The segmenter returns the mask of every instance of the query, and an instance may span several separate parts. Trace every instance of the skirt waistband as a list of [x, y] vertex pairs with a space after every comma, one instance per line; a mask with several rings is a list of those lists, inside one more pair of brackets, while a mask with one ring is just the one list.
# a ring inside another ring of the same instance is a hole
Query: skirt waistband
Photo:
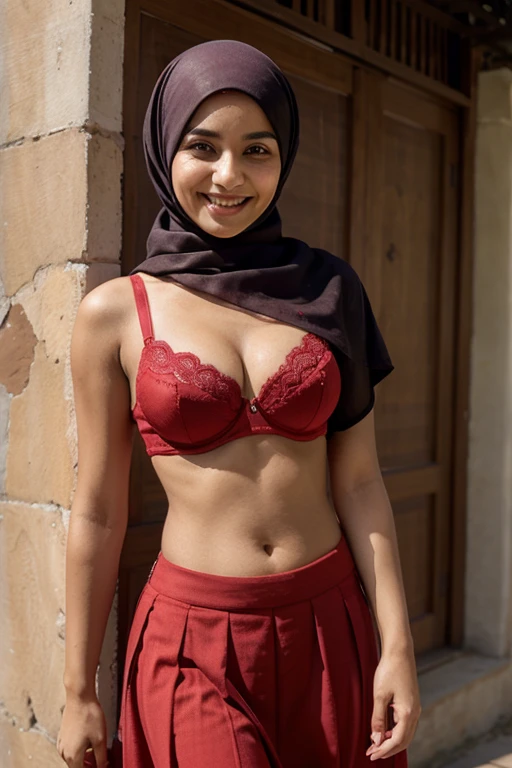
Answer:
[[206, 573], [182, 567], [167, 560], [160, 551], [148, 579], [148, 584], [158, 593], [173, 599], [198, 606], [222, 610], [239, 610], [277, 607], [310, 599], [347, 580], [351, 580], [359, 587], [359, 579], [352, 556], [344, 536], [342, 536], [336, 546], [326, 554], [307, 564], [291, 570], [254, 577], [237, 577]]

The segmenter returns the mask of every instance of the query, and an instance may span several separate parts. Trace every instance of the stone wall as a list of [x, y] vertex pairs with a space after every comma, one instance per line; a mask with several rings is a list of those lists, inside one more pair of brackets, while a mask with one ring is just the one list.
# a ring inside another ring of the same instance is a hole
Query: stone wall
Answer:
[[[66, 531], [76, 480], [77, 455], [69, 356], [70, 339], [77, 308], [83, 296], [95, 285], [120, 274], [122, 141], [122, 69], [124, 38], [124, 0], [4, 0], [0, 12], [0, 45], [2, 53], [0, 119], [0, 541], [0, 763], [3, 768], [63, 766], [55, 747], [64, 700], [62, 679], [64, 660], [64, 580]], [[115, 605], [100, 663], [100, 693], [112, 731], [115, 713]]]
[[469, 430], [467, 574], [466, 579], [466, 621], [465, 644], [467, 648], [489, 656], [508, 657], [512, 656], [512, 71], [504, 69], [481, 73], [479, 83], [475, 195], [475, 243], [474, 298], [470, 417]]

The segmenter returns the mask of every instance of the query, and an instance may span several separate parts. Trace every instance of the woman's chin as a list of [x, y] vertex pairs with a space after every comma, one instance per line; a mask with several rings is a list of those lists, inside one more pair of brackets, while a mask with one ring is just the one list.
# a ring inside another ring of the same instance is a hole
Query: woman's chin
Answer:
[[249, 227], [252, 221], [244, 222], [226, 221], [225, 223], [214, 220], [210, 216], [206, 217], [201, 217], [197, 224], [208, 234], [215, 237], [222, 238], [227, 238], [236, 236]]

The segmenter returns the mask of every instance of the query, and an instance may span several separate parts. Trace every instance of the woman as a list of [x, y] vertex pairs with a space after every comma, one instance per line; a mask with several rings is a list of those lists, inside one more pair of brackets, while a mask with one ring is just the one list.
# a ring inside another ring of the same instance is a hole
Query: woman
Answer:
[[[363, 767], [378, 759], [403, 768], [420, 711], [414, 659], [392, 515], [376, 457], [372, 387], [393, 369], [365, 293], [354, 271], [339, 258], [282, 235], [276, 205], [298, 147], [298, 114], [293, 92], [278, 67], [258, 50], [236, 41], [214, 41], [190, 49], [166, 66], [154, 89], [143, 128], [147, 167], [163, 206], [148, 239], [148, 257], [127, 276], [111, 280], [88, 293], [78, 310], [71, 351], [79, 441], [79, 475], [70, 524], [67, 558], [66, 704], [57, 748], [69, 766], [78, 768], [90, 743], [99, 768], [106, 766], [106, 728], [93, 684], [127, 523], [128, 477], [135, 419], [169, 502], [159, 555], [137, 605], [127, 648], [119, 728], [124, 768], [200, 768], [206, 766], [252, 768]], [[373, 610], [382, 646], [378, 659], [370, 606]], [[330, 473], [331, 502], [326, 480]]]

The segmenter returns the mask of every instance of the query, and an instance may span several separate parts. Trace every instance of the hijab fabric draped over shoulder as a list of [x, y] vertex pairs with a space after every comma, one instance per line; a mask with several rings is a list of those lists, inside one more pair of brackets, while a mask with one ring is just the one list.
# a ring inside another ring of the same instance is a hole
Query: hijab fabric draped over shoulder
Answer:
[[[374, 405], [374, 386], [394, 369], [377, 324], [365, 289], [354, 270], [341, 258], [297, 239], [283, 236], [280, 217], [276, 206], [284, 184], [290, 172], [299, 145], [299, 118], [296, 100], [288, 80], [272, 60], [252, 46], [233, 40], [216, 40], [190, 48], [170, 62], [162, 72], [153, 90], [144, 121], [143, 144], [148, 171], [162, 205], [147, 239], [147, 257], [129, 273], [143, 272], [157, 276], [169, 276], [175, 282], [219, 298], [241, 308], [256, 312], [316, 334], [329, 342], [340, 368], [342, 389], [338, 404], [328, 422], [327, 438], [335, 431], [350, 428], [367, 414]], [[266, 210], [249, 228], [233, 238], [217, 238], [200, 229], [187, 215], [178, 202], [172, 186], [171, 165], [191, 117], [205, 98], [222, 90], [238, 90], [253, 98], [265, 113], [277, 136], [281, 159], [281, 174], [274, 198]]]

